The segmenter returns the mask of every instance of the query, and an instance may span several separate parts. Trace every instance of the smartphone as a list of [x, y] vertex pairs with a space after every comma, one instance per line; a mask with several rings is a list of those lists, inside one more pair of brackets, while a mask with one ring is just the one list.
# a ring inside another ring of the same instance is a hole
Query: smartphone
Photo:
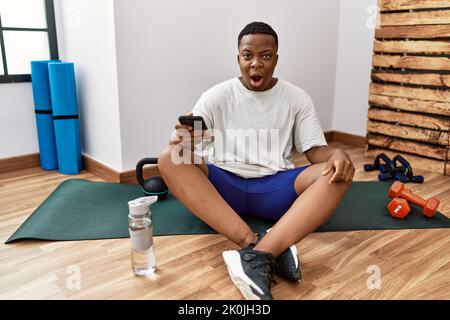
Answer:
[[196, 127], [194, 125], [194, 123], [199, 122], [201, 122], [202, 126], [202, 130], [208, 130], [208, 128], [204, 120], [201, 116], [180, 116], [179, 119], [179, 121], [181, 124], [191, 126], [192, 128]]

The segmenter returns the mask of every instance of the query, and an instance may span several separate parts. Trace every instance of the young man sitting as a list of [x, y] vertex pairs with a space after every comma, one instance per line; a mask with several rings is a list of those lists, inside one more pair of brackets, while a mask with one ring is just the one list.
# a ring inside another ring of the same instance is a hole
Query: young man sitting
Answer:
[[[232, 280], [246, 299], [272, 299], [271, 288], [275, 273], [291, 281], [297, 281], [301, 278], [299, 262], [295, 245], [330, 218], [351, 185], [355, 170], [350, 158], [344, 151], [327, 146], [312, 100], [305, 91], [286, 81], [272, 77], [278, 61], [278, 36], [270, 26], [261, 22], [252, 22], [244, 28], [238, 38], [238, 62], [241, 72], [241, 76], [216, 85], [201, 96], [190, 115], [202, 116], [215, 139], [206, 146], [207, 159], [196, 152], [191, 152], [197, 145], [195, 137], [209, 133], [178, 123], [175, 127], [177, 134], [159, 157], [159, 169], [171, 192], [194, 214], [218, 232], [242, 248], [224, 252], [223, 257]], [[256, 235], [240, 216], [251, 215], [274, 221], [274, 226], [266, 233]], [[305, 154], [311, 165], [295, 168], [293, 161], [295, 150]], [[189, 154], [190, 161], [175, 161], [181, 155]], [[247, 145], [246, 138], [252, 138], [253, 144]], [[269, 142], [268, 151], [260, 152]], [[244, 140], [240, 138], [244, 132]]]

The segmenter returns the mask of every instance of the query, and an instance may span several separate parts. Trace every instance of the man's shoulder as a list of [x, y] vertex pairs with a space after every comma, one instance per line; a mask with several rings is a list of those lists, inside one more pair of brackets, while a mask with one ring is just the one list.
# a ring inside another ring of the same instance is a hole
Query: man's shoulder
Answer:
[[307, 93], [307, 91], [300, 87], [288, 81], [284, 80], [280, 80], [280, 84], [282, 84], [285, 94], [288, 98], [291, 104], [298, 108], [301, 108], [312, 105], [312, 100], [311, 96]]
[[222, 97], [222, 96], [227, 94], [232, 90], [234, 82], [236, 81], [236, 77], [217, 84], [207, 90], [202, 94], [212, 99]]

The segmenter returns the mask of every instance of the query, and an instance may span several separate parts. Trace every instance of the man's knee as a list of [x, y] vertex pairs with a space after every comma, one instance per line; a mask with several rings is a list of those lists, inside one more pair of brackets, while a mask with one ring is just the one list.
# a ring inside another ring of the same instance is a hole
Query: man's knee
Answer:
[[171, 146], [168, 146], [159, 154], [158, 159], [158, 168], [161, 174], [163, 174], [169, 171], [168, 169], [173, 165], [172, 158], [172, 154], [175, 146], [173, 145], [169, 145]]
[[188, 165], [188, 164], [197, 166], [207, 177], [208, 175], [208, 168], [205, 162], [202, 158], [197, 155], [193, 153], [188, 153], [191, 155], [186, 155], [186, 159], [184, 158], [183, 151], [179, 146], [175, 145], [170, 145], [163, 150], [158, 157], [158, 167], [161, 174], [165, 175], [171, 172], [174, 166], [183, 164], [184, 165]]
[[310, 177], [314, 182], [318, 179], [323, 176], [323, 172], [324, 172], [327, 165], [326, 161], [322, 163], [320, 163], [313, 165], [307, 169], [312, 169], [308, 172], [310, 176]]
[[318, 163], [320, 164], [315, 164], [310, 166], [301, 172], [297, 177], [294, 183], [294, 188], [298, 195], [302, 193], [318, 179], [323, 176], [322, 175], [322, 174], [325, 169], [327, 163]]

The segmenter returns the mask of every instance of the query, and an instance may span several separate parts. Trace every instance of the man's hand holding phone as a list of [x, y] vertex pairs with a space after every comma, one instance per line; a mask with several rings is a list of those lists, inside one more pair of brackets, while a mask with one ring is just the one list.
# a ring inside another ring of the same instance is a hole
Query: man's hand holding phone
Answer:
[[[201, 143], [203, 138], [207, 138], [209, 133], [205, 121], [200, 117], [194, 117], [192, 112], [188, 112], [185, 116], [180, 116], [179, 121], [175, 126], [175, 132], [172, 137], [169, 143], [171, 145], [176, 145], [181, 144], [182, 147], [186, 149], [194, 150], [194, 146]], [[198, 128], [195, 127], [198, 126], [202, 130], [193, 130]]]

